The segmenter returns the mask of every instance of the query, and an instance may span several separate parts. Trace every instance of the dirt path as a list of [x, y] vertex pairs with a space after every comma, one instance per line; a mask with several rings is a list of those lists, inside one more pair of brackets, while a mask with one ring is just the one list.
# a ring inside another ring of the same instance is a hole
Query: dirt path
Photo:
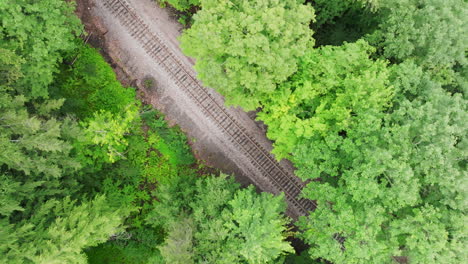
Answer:
[[233, 173], [242, 184], [254, 183], [260, 190], [277, 194], [284, 191], [288, 204], [288, 215], [295, 218], [314, 208], [311, 201], [296, 198], [303, 186], [302, 182], [293, 175], [293, 167], [286, 161], [277, 162], [269, 153], [272, 147], [261, 128], [241, 109], [224, 107], [223, 98], [211, 89], [203, 87], [195, 78], [196, 74], [193, 69], [193, 60], [184, 56], [180, 50], [177, 38], [181, 31], [181, 26], [170, 15], [167, 10], [160, 8], [151, 0], [97, 0], [85, 6], [88, 10], [83, 18], [88, 27], [92, 26], [104, 32], [101, 43], [110, 59], [125, 72], [144, 93], [144, 98], [150, 103], [165, 114], [170, 121], [179, 125], [192, 141], [192, 147], [198, 158], [205, 160], [208, 165], [218, 168], [227, 173]]

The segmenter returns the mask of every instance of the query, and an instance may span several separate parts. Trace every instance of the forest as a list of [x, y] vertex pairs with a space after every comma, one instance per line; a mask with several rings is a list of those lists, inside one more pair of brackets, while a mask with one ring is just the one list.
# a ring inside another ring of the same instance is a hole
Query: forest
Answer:
[[273, 154], [278, 160], [287, 159], [296, 167], [295, 174], [308, 183], [300, 195], [317, 203], [315, 210], [295, 221], [285, 215], [285, 196], [256, 191], [255, 186], [243, 187], [231, 176], [207, 167], [193, 155], [187, 136], [176, 126], [169, 126], [163, 113], [142, 102], [137, 88], [123, 86], [100, 49], [84, 42], [85, 28], [75, 13], [76, 2], [61, 0], [0, 0], [0, 263], [91, 263], [168, 263], [172, 264], [209, 263], [223, 264], [298, 263], [325, 264], [380, 263], [464, 263], [468, 257], [467, 242], [468, 90], [468, 3], [464, 0], [158, 0], [153, 4], [174, 9], [185, 28], [179, 41], [184, 54], [196, 59], [195, 68], [201, 81], [225, 97], [227, 105], [238, 106], [247, 111], [256, 111], [256, 118], [267, 126], [267, 137], [274, 142]]

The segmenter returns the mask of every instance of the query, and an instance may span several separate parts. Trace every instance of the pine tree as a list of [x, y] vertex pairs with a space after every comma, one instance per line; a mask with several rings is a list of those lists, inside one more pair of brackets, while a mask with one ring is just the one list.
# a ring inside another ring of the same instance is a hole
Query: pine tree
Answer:
[[61, 200], [49, 200], [37, 209], [32, 216], [16, 224], [9, 224], [4, 221], [0, 222], [2, 235], [0, 241], [0, 260], [4, 263], [42, 263], [46, 264], [61, 263], [87, 263], [86, 257], [81, 250], [87, 247], [94, 246], [105, 241], [112, 235], [118, 232], [122, 223], [122, 217], [121, 212], [109, 206], [104, 196], [98, 196], [94, 200], [78, 204], [68, 198]]

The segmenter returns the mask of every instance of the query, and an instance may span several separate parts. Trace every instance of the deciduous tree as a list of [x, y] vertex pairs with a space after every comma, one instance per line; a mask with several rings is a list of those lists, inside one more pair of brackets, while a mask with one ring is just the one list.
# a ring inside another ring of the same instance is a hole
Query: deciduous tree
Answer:
[[[276, 92], [271, 95], [269, 100], [264, 101], [264, 107], [257, 117], [268, 125], [268, 137], [276, 142], [274, 152], [278, 159], [287, 157], [298, 149], [319, 138], [326, 136], [341, 138], [348, 132], [352, 132], [352, 128], [359, 118], [384, 109], [388, 106], [392, 93], [388, 80], [388, 72], [385, 61], [380, 60], [374, 61], [370, 57], [374, 49], [363, 40], [356, 43], [348, 43], [339, 47], [326, 46], [308, 51], [299, 62], [299, 70], [286, 82], [282, 84]], [[293, 162], [297, 160], [293, 157]]]
[[[87, 122], [82, 122], [82, 125], [86, 127], [85, 131], [86, 135], [83, 150], [88, 149], [89, 155], [95, 159], [105, 161], [112, 163], [124, 157], [123, 153], [127, 146], [126, 134], [130, 132], [133, 129], [134, 123], [138, 118], [138, 108], [134, 105], [129, 105], [125, 112], [116, 114], [106, 111], [102, 111], [94, 113], [94, 117]], [[91, 145], [96, 145], [99, 147], [95, 148]]]
[[199, 77], [205, 85], [212, 87], [225, 96], [228, 104], [239, 105], [248, 110], [257, 108], [261, 99], [274, 91], [277, 85], [297, 70], [297, 59], [304, 55], [306, 49], [312, 46], [312, 32], [309, 28], [309, 23], [314, 17], [312, 8], [296, 0], [263, 0], [245, 1], [237, 0], [231, 1], [201, 0], [202, 9], [194, 16], [194, 25], [181, 36], [181, 46], [185, 53], [197, 59], [195, 67]]
[[396, 90], [392, 108], [385, 112], [360, 119], [344, 137], [327, 135], [299, 148], [294, 158], [302, 177], [318, 180], [309, 183], [304, 192], [304, 196], [317, 201], [318, 206], [308, 219], [303, 219], [300, 225], [305, 231], [302, 237], [311, 244], [310, 256], [323, 258], [338, 263], [362, 262], [379, 263], [391, 263], [396, 256], [407, 256], [412, 263], [456, 263], [467, 257], [464, 248], [466, 233], [462, 225], [466, 209], [465, 179], [467, 175], [464, 161], [468, 157], [466, 136], [468, 129], [465, 121], [468, 117], [466, 100], [459, 94], [452, 95], [443, 89], [418, 67], [408, 62], [394, 67], [390, 78]]
[[57, 63], [62, 60], [61, 52], [70, 51], [76, 47], [74, 38], [82, 32], [82, 27], [79, 20], [73, 13], [73, 6], [71, 2], [56, 0], [45, 0], [41, 1], [27, 0], [7, 0], [0, 2], [0, 48], [5, 48], [14, 52], [28, 62], [21, 64], [23, 75], [15, 87], [28, 97], [48, 97], [48, 92], [47, 87], [53, 80], [53, 75], [57, 70]]
[[438, 72], [451, 67], [456, 64], [466, 65], [467, 61], [465, 52], [468, 46], [468, 30], [466, 26], [468, 14], [468, 2], [461, 0], [430, 0], [426, 1], [414, 0], [382, 0], [380, 4], [382, 14], [388, 13], [384, 16], [378, 33], [379, 39], [378, 45], [383, 48], [386, 57], [401, 61], [408, 59], [413, 59], [418, 64], [426, 68], [432, 69]]
[[176, 9], [180, 11], [185, 11], [195, 6], [199, 6], [200, 4], [200, 0], [167, 0], [163, 1], [168, 3]]

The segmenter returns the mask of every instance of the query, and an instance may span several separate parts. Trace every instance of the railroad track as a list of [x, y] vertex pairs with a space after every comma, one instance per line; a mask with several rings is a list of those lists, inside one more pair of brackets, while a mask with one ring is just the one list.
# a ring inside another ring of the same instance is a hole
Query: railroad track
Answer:
[[[297, 198], [305, 184], [300, 179], [284, 170], [273, 157], [270, 153], [263, 148], [253, 137], [246, 133], [244, 128], [233, 116], [228, 113], [223, 105], [220, 105], [191, 73], [177, 58], [169, 48], [164, 43], [143, 21], [138, 15], [136, 11], [124, 0], [101, 0], [103, 4], [120, 22], [128, 31], [133, 38], [138, 41], [149, 56], [154, 59], [156, 63], [168, 73], [171, 79], [199, 106], [203, 113], [219, 128], [228, 136], [230, 141], [240, 148], [247, 155], [254, 166], [261, 171], [264, 176], [280, 191], [284, 193], [289, 206], [287, 212], [290, 215], [307, 215], [309, 211], [315, 209], [316, 205], [313, 201], [301, 198]], [[256, 180], [252, 179], [256, 185]]]

